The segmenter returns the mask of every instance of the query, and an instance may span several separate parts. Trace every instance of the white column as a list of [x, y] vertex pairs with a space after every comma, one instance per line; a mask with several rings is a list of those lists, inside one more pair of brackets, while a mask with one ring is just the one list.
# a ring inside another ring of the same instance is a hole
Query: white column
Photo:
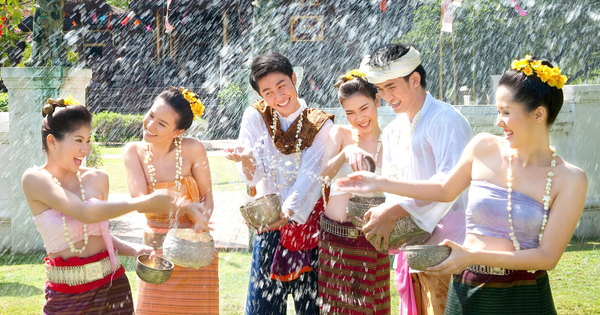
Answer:
[[80, 69], [56, 67], [26, 67], [24, 68], [3, 68], [1, 72], [2, 78], [8, 90], [9, 100], [9, 106], [10, 172], [9, 179], [10, 191], [9, 206], [11, 213], [11, 243], [13, 252], [22, 253], [43, 250], [43, 243], [39, 234], [21, 188], [21, 177], [26, 169], [35, 165], [40, 166], [45, 162], [45, 156], [42, 150], [41, 135], [42, 107], [48, 97], [56, 98], [70, 95], [85, 105], [85, 90], [92, 76], [92, 71], [88, 69]]

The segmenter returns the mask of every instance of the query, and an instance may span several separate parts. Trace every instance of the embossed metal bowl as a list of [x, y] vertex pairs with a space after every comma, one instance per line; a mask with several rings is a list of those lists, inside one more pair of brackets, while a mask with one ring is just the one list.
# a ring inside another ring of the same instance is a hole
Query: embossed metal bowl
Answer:
[[147, 283], [156, 284], [161, 284], [167, 281], [170, 277], [174, 267], [174, 264], [168, 260], [164, 258], [157, 256], [155, 256], [151, 261], [148, 254], [141, 254], [136, 259], [136, 273], [140, 279]]
[[167, 235], [163, 244], [163, 253], [165, 257], [176, 265], [191, 268], [201, 268], [210, 265], [215, 258], [216, 252], [213, 239], [211, 235], [207, 233], [200, 233], [196, 234], [192, 229], [172, 229]]
[[441, 245], [416, 245], [414, 246], [405, 246], [403, 250], [404, 250], [406, 259], [408, 263], [409, 267], [415, 270], [425, 270], [429, 267], [437, 265], [441, 263], [449, 257], [451, 253], [451, 248], [447, 246]]
[[[396, 249], [405, 244], [419, 244], [424, 242], [430, 238], [431, 234], [421, 229], [410, 216], [400, 218], [396, 221], [396, 225], [389, 236], [389, 245], [388, 250], [381, 250], [382, 252], [387, 253], [391, 250]], [[362, 227], [364, 224], [354, 218], [356, 217], [363, 218], [365, 214], [369, 209], [380, 205], [385, 202], [385, 197], [370, 197], [354, 196], [348, 200], [347, 212], [351, 221], [356, 227]], [[376, 239], [372, 238], [369, 242], [375, 247], [383, 248], [383, 244], [378, 244], [381, 246], [376, 246]]]
[[240, 212], [247, 223], [252, 226], [266, 226], [278, 220], [281, 212], [281, 203], [277, 194], [270, 194], [265, 196], [255, 199], [240, 207]]

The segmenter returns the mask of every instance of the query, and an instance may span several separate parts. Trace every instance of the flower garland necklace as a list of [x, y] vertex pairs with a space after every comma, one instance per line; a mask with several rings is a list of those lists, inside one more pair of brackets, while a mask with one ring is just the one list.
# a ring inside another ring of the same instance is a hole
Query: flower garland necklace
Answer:
[[[552, 183], [552, 178], [554, 175], [552, 171], [556, 165], [556, 161], [555, 159], [557, 155], [555, 147], [549, 146], [552, 153], [551, 169], [548, 173], [548, 176], [546, 185], [545, 194], [543, 198], [544, 204], [544, 213], [541, 226], [541, 230], [539, 236], [539, 242], [541, 243], [545, 227], [547, 222], [549, 206], [551, 199], [550, 194]], [[511, 231], [509, 234], [516, 250], [519, 251], [521, 247], [516, 237], [514, 232], [513, 221], [511, 212], [512, 208], [511, 196], [512, 190], [512, 171], [511, 166], [514, 153], [512, 151], [508, 158], [507, 182], [508, 198], [507, 207], [508, 215], [508, 219], [510, 226]]]
[[[285, 187], [293, 181], [296, 177], [300, 167], [300, 162], [302, 153], [300, 149], [301, 147], [302, 140], [300, 137], [303, 121], [303, 116], [301, 111], [299, 122], [298, 120], [296, 133], [295, 158], [295, 167], [292, 171], [290, 176], [288, 177], [286, 169], [280, 166], [284, 164], [280, 154], [277, 160], [277, 154], [274, 154], [271, 158], [271, 176], [275, 187], [279, 189]], [[270, 126], [272, 131], [272, 140], [275, 141], [275, 135], [277, 130], [278, 114], [275, 110], [273, 113], [272, 125]], [[285, 179], [285, 183], [281, 185], [277, 183], [277, 177], [276, 170], [280, 168]], [[288, 162], [284, 165], [288, 165], [292, 162]]]
[[[359, 147], [359, 141], [360, 139], [358, 130], [356, 128], [352, 128], [352, 135], [353, 139], [355, 142], [355, 146]], [[381, 143], [382, 134], [381, 130], [378, 137], [378, 142], [376, 151], [374, 159], [375, 162], [377, 162], [382, 142]]]
[[[182, 168], [183, 160], [181, 152], [182, 152], [182, 135], [179, 136], [175, 138], [174, 137], [175, 153], [176, 169], [175, 184], [177, 191], [180, 191], [182, 184]], [[155, 174], [156, 170], [152, 163], [151, 152], [150, 147], [150, 143], [145, 143], [143, 148], [145, 153], [145, 163], [146, 163], [150, 179], [150, 181], [154, 192], [156, 189], [156, 184], [157, 182]]]
[[[82, 254], [85, 250], [88, 244], [87, 224], [83, 223], [83, 237], [84, 243], [83, 247], [79, 249], [75, 248], [73, 241], [69, 238], [68, 229], [66, 222], [65, 216], [66, 215], [62, 214], [62, 220], [64, 233], [65, 237], [70, 249], [71, 253], [75, 253]], [[78, 179], [80, 188], [82, 202], [86, 202], [85, 191], [82, 184], [82, 180], [81, 175], [79, 169], [76, 174]], [[44, 167], [44, 169], [51, 177], [54, 183], [62, 187], [61, 182], [48, 171]]]
[[[421, 115], [421, 110], [419, 110], [413, 119], [411, 124], [410, 135], [410, 139], [406, 143], [406, 145], [404, 149], [403, 156], [406, 156], [410, 148], [412, 140], [412, 137], [417, 126]], [[390, 161], [390, 178], [399, 179], [399, 175], [398, 166], [396, 163], [397, 158]], [[401, 135], [401, 130], [396, 130], [394, 133], [394, 141], [392, 145], [391, 151], [393, 152], [395, 146], [399, 144]]]

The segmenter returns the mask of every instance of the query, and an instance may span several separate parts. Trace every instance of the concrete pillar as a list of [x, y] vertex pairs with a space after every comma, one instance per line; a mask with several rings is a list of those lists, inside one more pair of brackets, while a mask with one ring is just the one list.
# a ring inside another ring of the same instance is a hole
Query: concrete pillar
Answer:
[[41, 147], [41, 136], [42, 106], [49, 97], [58, 98], [70, 95], [85, 106], [85, 90], [92, 77], [92, 71], [88, 69], [80, 69], [57, 67], [28, 67], [23, 68], [3, 68], [1, 72], [2, 78], [8, 90], [9, 103], [10, 172], [9, 179], [10, 191], [11, 231], [12, 235], [11, 240], [12, 252], [23, 253], [43, 250], [43, 243], [34, 222], [21, 187], [21, 177], [26, 169], [35, 165], [40, 166], [45, 162], [45, 156]]

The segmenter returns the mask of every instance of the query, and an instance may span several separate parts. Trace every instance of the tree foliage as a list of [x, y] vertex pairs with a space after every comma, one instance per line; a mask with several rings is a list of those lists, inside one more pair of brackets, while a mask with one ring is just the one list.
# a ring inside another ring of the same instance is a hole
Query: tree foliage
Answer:
[[[491, 102], [487, 97], [492, 89], [490, 76], [502, 74], [508, 67], [512, 59], [519, 59], [528, 54], [545, 58], [558, 65], [569, 78], [569, 82], [584, 82], [598, 73], [594, 69], [600, 68], [600, 44], [597, 37], [600, 32], [600, 8], [595, 0], [561, 0], [526, 2], [521, 3], [528, 16], [522, 17], [511, 7], [509, 1], [487, 0], [468, 0], [462, 2], [462, 6], [456, 8], [454, 15], [454, 39], [455, 51], [454, 58], [457, 76], [456, 89], [453, 85], [452, 39], [450, 33], [443, 33], [443, 71], [442, 69], [444, 100], [451, 100], [456, 90], [465, 85], [474, 89], [479, 104]], [[423, 0], [414, 12], [414, 25], [411, 31], [395, 41], [414, 44], [421, 53], [423, 64], [426, 68], [428, 89], [437, 98], [439, 91], [440, 56], [441, 0]]]

